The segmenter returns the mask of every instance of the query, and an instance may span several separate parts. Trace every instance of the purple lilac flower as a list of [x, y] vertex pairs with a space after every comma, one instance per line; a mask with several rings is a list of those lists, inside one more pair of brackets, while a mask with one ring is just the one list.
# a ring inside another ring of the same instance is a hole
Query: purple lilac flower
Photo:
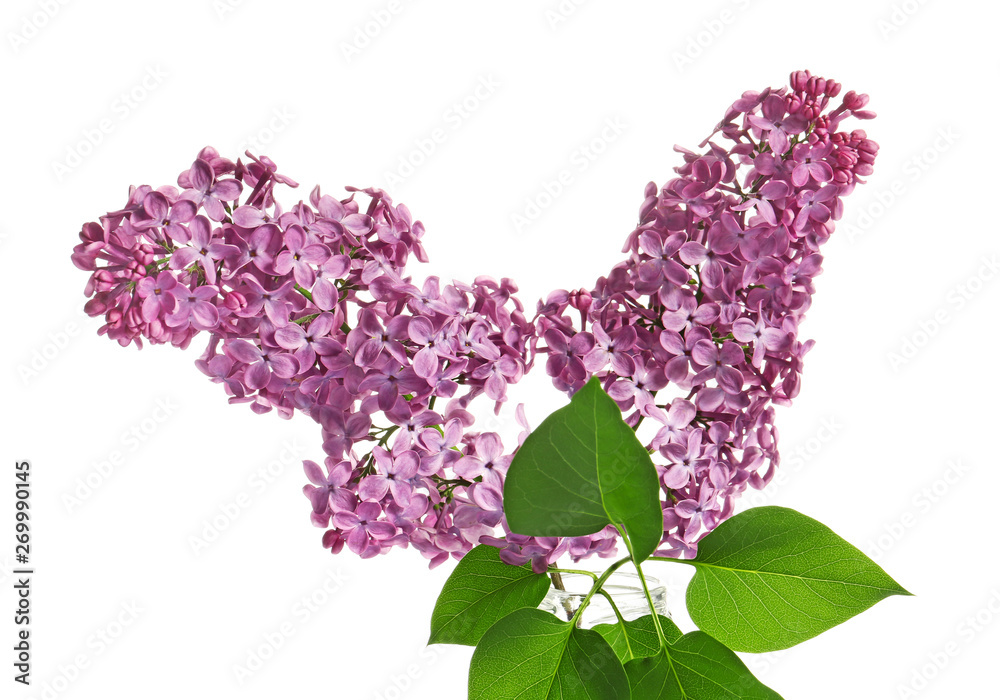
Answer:
[[[778, 455], [772, 404], [788, 404], [799, 390], [803, 356], [813, 343], [798, 340], [798, 327], [813, 292], [812, 278], [821, 271], [820, 245], [829, 238], [842, 211], [842, 200], [871, 170], [879, 147], [862, 131], [838, 131], [840, 123], [849, 116], [868, 120], [867, 97], [848, 93], [834, 110], [830, 101], [840, 93], [840, 84], [801, 72], [791, 74], [790, 87], [747, 93], [733, 104], [698, 153], [677, 147], [685, 162], [661, 189], [652, 183], [646, 186], [637, 224], [622, 250], [630, 255], [590, 290], [556, 291], [538, 305], [535, 346], [549, 356], [546, 366], [555, 386], [572, 394], [593, 375], [599, 376], [654, 457], [661, 482], [665, 529], [660, 552], [673, 556], [694, 556], [698, 540], [733, 512], [735, 498], [748, 486], [760, 489], [772, 478]], [[547, 561], [560, 544], [549, 546], [534, 538], [506, 537], [512, 562]], [[583, 357], [584, 372], [575, 365], [572, 347], [596, 343]], [[636, 400], [643, 373], [658, 379]], [[728, 149], [710, 140], [717, 135], [731, 144]], [[579, 542], [569, 554], [576, 559], [582, 550]]]
[[[297, 229], [290, 236], [274, 222], [282, 219], [257, 206], [240, 211], [237, 223], [222, 222], [222, 237], [243, 252], [221, 256], [218, 334], [224, 343], [211, 345], [201, 365], [208, 375], [232, 388], [233, 400], [247, 401], [255, 411], [306, 412], [320, 423], [328, 464], [349, 465], [321, 477], [312, 462], [307, 465], [313, 524], [329, 529], [322, 541], [334, 552], [344, 545], [365, 557], [411, 544], [435, 565], [451, 557], [459, 557], [496, 526], [500, 516], [494, 498], [474, 497], [480, 476], [499, 487], [509, 459], [495, 435], [472, 432], [464, 422], [430, 409], [437, 397], [455, 397], [463, 407], [480, 393], [502, 403], [507, 382], [519, 379], [525, 371], [530, 326], [512, 295], [513, 284], [480, 278], [471, 284], [440, 285], [435, 279], [419, 287], [410, 283], [403, 272], [402, 224], [381, 199], [370, 204], [374, 221], [392, 223], [391, 246], [378, 250], [378, 266], [339, 265], [340, 278], [327, 277], [329, 303], [317, 305], [308, 293], [309, 276], [295, 270], [294, 253], [311, 245]], [[319, 274], [331, 259], [321, 255], [305, 262]], [[453, 470], [464, 457], [477, 476], [463, 477]], [[395, 535], [371, 522], [374, 505], [383, 509], [374, 521], [392, 524]], [[249, 252], [255, 250], [270, 258], [258, 266]], [[366, 252], [358, 249], [345, 259], [364, 261]], [[362, 236], [366, 226], [355, 223], [351, 234]], [[351, 319], [348, 303], [363, 302]], [[335, 230], [338, 241], [347, 239], [346, 231]], [[324, 484], [328, 493], [326, 504], [319, 494]], [[349, 210], [355, 203], [350, 199], [339, 204]], [[457, 399], [458, 387], [465, 387], [465, 397]]]
[[389, 538], [396, 534], [396, 527], [387, 521], [380, 519], [383, 511], [379, 503], [372, 501], [364, 501], [359, 504], [354, 512], [338, 512], [333, 518], [333, 522], [336, 528], [340, 529], [346, 537], [347, 546], [362, 558], [369, 558], [382, 552], [380, 542]]
[[[199, 158], [193, 164], [190, 170], [179, 178], [179, 184], [186, 184], [190, 187], [181, 194], [182, 198], [202, 207], [213, 221], [222, 221], [226, 215], [225, 203], [235, 201], [242, 192], [242, 183], [232, 179], [217, 181], [215, 172], [212, 164], [206, 160]], [[231, 166], [228, 161], [223, 161], [226, 165]]]
[[214, 236], [209, 220], [203, 216], [195, 216], [189, 226], [190, 237], [186, 240], [191, 244], [176, 250], [170, 259], [169, 265], [171, 270], [182, 270], [188, 267], [193, 263], [198, 263], [200, 269], [209, 285], [214, 285], [217, 280], [217, 264], [228, 258], [231, 259], [239, 254], [239, 249], [235, 246], [223, 243], [221, 239]]
[[[411, 258], [426, 262], [423, 225], [379, 188], [350, 188], [340, 199], [314, 188], [308, 199], [283, 209], [275, 187], [297, 185], [264, 156], [232, 161], [205, 147], [173, 187], [132, 187], [125, 206], [83, 226], [72, 262], [89, 273], [85, 311], [106, 321], [99, 331], [120, 344], [167, 343], [183, 348], [202, 330], [210, 335], [206, 351], [195, 364], [236, 403], [246, 403], [257, 413], [306, 414], [319, 424], [327, 471], [307, 460], [309, 512], [326, 548], [370, 557], [410, 545], [435, 566], [483, 542], [501, 548], [502, 560], [543, 570], [560, 557], [614, 556], [618, 536], [612, 527], [582, 538], [533, 538], [510, 532], [502, 513], [502, 481], [516, 445], [505, 449], [496, 435], [475, 431], [471, 403], [484, 394], [499, 412], [507, 399], [507, 388], [531, 368], [536, 352], [547, 354], [546, 368], [557, 388], [571, 393], [598, 375], [653, 454], [663, 491], [665, 555], [694, 556], [699, 538], [733, 512], [734, 500], [746, 487], [761, 488], [772, 478], [778, 455], [773, 404], [786, 404], [798, 394], [804, 356], [813, 344], [798, 338], [798, 324], [810, 303], [813, 277], [821, 271], [820, 245], [831, 236], [845, 196], [871, 172], [879, 148], [862, 130], [839, 131], [846, 118], [871, 119], [867, 96], [849, 92], [834, 106], [841, 85], [800, 71], [792, 74], [789, 88], [746, 93], [729, 108], [699, 153], [678, 147], [683, 163], [665, 186], [646, 185], [636, 227], [626, 237], [624, 259], [589, 289], [554, 292], [539, 305], [535, 321], [526, 318], [512, 282], [479, 277], [470, 282], [413, 281], [407, 269]], [[728, 150], [711, 138], [732, 142]]]

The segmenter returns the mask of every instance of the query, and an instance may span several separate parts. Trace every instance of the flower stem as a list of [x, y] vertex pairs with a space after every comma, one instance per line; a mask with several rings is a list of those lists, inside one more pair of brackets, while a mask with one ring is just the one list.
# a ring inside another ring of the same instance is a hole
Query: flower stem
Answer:
[[[565, 592], [566, 590], [563, 580], [559, 572], [550, 570], [550, 576], [552, 583], [554, 589]], [[573, 620], [575, 611], [572, 608], [569, 598], [563, 597], [562, 601], [562, 605], [565, 612], [567, 620]]]
[[297, 291], [303, 296], [311, 302], [313, 302], [313, 297], [311, 292], [296, 284], [294, 287], [296, 291]]
[[550, 577], [552, 581], [553, 585], [557, 590], [566, 591], [564, 583], [560, 574], [560, 572], [556, 571], [550, 570]]
[[602, 588], [602, 589], [598, 591], [602, 596], [604, 596], [612, 608], [617, 618], [618, 623], [622, 630], [622, 636], [631, 657], [633, 654], [625, 623], [626, 622], [622, 614], [614, 601], [612, 596]]
[[608, 578], [620, 567], [631, 560], [631, 556], [620, 559], [615, 562], [598, 578], [574, 615], [572, 622], [578, 623], [583, 611], [585, 610], [594, 594], [599, 591]]
[[640, 564], [635, 561], [632, 544], [626, 532], [622, 526], [615, 524], [623, 539], [630, 554], [629, 560], [633, 561], [636, 570], [643, 588], [650, 610], [659, 641], [662, 649], [666, 649], [667, 643], [660, 622], [658, 613], [654, 604]]
[[596, 581], [599, 575], [591, 571], [551, 567], [547, 570], [551, 573], [563, 573], [585, 575]]

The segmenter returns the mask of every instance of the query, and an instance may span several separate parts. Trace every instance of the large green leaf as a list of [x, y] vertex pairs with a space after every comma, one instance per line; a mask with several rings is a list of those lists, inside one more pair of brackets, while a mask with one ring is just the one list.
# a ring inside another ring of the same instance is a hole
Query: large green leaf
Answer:
[[607, 642], [597, 632], [577, 627], [541, 610], [525, 608], [512, 613], [495, 624], [483, 636], [472, 658], [469, 677], [469, 700], [577, 700], [629, 700], [629, 683], [621, 663]]
[[698, 627], [735, 651], [766, 652], [788, 648], [843, 622], [891, 595], [910, 595], [869, 558], [817, 521], [791, 509], [771, 506], [747, 510], [726, 521], [699, 542], [697, 558], [688, 562], [697, 570], [688, 588], [686, 597], [689, 613]]
[[[593, 630], [601, 634], [614, 650], [623, 664], [635, 658], [653, 657], [660, 649], [660, 645], [651, 614], [633, 620], [611, 624], [601, 624], [594, 626]], [[682, 638], [682, 633], [670, 619], [660, 615], [659, 619], [663, 633], [668, 643]]]
[[501, 618], [520, 608], [537, 608], [551, 584], [546, 574], [535, 574], [529, 566], [512, 566], [500, 561], [498, 548], [480, 544], [464, 556], [446, 582], [433, 610], [429, 643], [448, 643], [475, 646], [486, 631]]
[[637, 564], [654, 552], [662, 537], [663, 527], [659, 482], [649, 454], [622, 418], [620, 409], [601, 387], [599, 380], [594, 378], [572, 396], [570, 404], [552, 413], [529, 435], [512, 460], [504, 486], [504, 509], [511, 531], [524, 535], [546, 537], [569, 537], [593, 534], [609, 524], [623, 525], [629, 537]]
[[624, 665], [629, 680], [632, 698], [640, 699], [689, 700], [781, 700], [781, 696], [758, 681], [737, 656], [722, 644], [703, 632], [697, 631], [686, 635], [653, 657], [632, 660]]

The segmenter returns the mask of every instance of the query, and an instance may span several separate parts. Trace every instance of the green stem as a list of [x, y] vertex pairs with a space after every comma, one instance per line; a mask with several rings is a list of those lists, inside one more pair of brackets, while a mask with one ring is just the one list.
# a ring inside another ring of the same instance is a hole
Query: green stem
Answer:
[[625, 624], [625, 620], [619, 609], [610, 594], [602, 589], [598, 592], [604, 596], [612, 608], [618, 620], [618, 623], [622, 631], [622, 637], [625, 642], [630, 658], [635, 656], [632, 650], [627, 629]]
[[[554, 589], [565, 592], [566, 590], [565, 585], [559, 572], [550, 570], [550, 576]], [[562, 605], [566, 615], [567, 620], [572, 620], [574, 613], [569, 598], [563, 598]]]
[[551, 573], [561, 574], [563, 573], [585, 575], [590, 577], [595, 581], [599, 578], [595, 572], [583, 570], [569, 569], [551, 567], [547, 570]]
[[599, 591], [608, 578], [620, 567], [631, 560], [631, 556], [620, 559], [613, 563], [595, 582], [593, 586], [577, 610], [571, 622], [575, 624], [585, 610], [594, 594]]
[[[626, 632], [625, 627], [625, 619], [610, 594], [602, 588], [598, 593], [604, 596], [612, 608], [624, 632]], [[627, 643], [627, 633], [625, 636]]]
[[639, 562], [635, 562], [632, 544], [626, 532], [622, 526], [616, 524], [616, 527], [621, 535], [625, 543], [630, 555], [629, 559], [633, 562], [637, 572], [644, 591], [645, 596], [648, 602], [654, 625], [662, 649], [667, 648], [667, 642], [660, 623], [659, 616], [654, 604]]
[[311, 302], [313, 302], [313, 297], [311, 293], [307, 290], [300, 286], [301, 285], [296, 284], [294, 288], [307, 299]]
[[384, 435], [380, 439], [378, 443], [379, 446], [384, 446], [387, 444], [389, 437], [400, 427], [397, 425], [393, 425], [387, 429]]

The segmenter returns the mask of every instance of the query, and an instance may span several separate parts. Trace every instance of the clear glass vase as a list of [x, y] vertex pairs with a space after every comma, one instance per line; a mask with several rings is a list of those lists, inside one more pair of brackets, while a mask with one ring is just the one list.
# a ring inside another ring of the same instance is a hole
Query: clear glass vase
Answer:
[[[552, 585], [539, 607], [565, 620], [570, 620], [583, 602], [593, 583], [593, 579], [583, 574], [562, 573], [560, 579], [566, 591]], [[650, 614], [649, 606], [638, 575], [634, 573], [615, 571], [602, 587], [613, 599], [624, 619], [631, 620]], [[615, 613], [605, 596], [595, 594], [579, 619], [578, 626], [588, 628], [600, 624], [618, 622]], [[666, 617], [671, 618], [667, 603], [667, 589], [655, 577], [644, 575], [656, 611]]]

